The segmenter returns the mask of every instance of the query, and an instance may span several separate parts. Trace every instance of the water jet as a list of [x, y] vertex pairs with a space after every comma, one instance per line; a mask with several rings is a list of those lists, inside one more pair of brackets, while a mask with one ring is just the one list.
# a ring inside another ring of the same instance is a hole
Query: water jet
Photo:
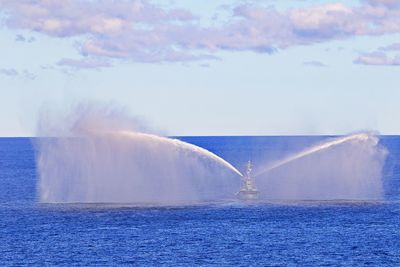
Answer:
[[254, 176], [256, 177], [264, 173], [280, 167], [291, 162], [313, 154], [330, 148], [344, 143], [357, 140], [362, 142], [364, 141], [371, 140], [374, 146], [379, 142], [376, 136], [370, 135], [366, 133], [360, 133], [358, 134], [350, 135], [334, 139], [312, 147], [285, 158], [285, 159], [278, 161], [272, 164], [263, 170], [259, 172]]
[[266, 199], [293, 199], [298, 200], [305, 199], [312, 200], [347, 199], [381, 199], [383, 195], [382, 176], [382, 171], [387, 152], [379, 143], [378, 137], [365, 133], [361, 133], [352, 135], [331, 139], [297, 153], [288, 156], [281, 160], [269, 164], [254, 176], [255, 180], [260, 191], [260, 197]]
[[75, 110], [65, 118], [57, 119], [52, 122], [47, 119], [41, 124], [52, 130], [50, 134], [54, 138], [38, 138], [37, 143], [37, 155], [38, 187], [39, 201], [47, 203], [74, 203], [78, 202], [87, 203], [146, 203], [165, 204], [184, 203], [232, 198], [240, 184], [241, 173], [230, 163], [208, 150], [179, 140], [139, 131], [136, 125], [129, 127], [132, 123], [129, 117], [120, 116], [118, 112], [112, 112], [85, 106]]

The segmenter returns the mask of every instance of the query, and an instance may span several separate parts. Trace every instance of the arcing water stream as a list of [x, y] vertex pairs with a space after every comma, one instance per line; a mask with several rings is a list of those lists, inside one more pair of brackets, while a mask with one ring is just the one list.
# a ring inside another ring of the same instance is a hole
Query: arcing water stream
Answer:
[[37, 166], [39, 177], [38, 190], [41, 202], [51, 203], [82, 202], [107, 203], [111, 202], [168, 204], [175, 203], [188, 203], [200, 201], [225, 199], [233, 196], [239, 187], [241, 173], [227, 161], [207, 150], [179, 140], [131, 130], [124, 130], [126, 123], [119, 123], [114, 117], [110, 128], [110, 123], [99, 114], [87, 116], [78, 112], [73, 117], [72, 125], [62, 125], [61, 130], [66, 129], [65, 133], [61, 132], [61, 137], [50, 138], [39, 138], [37, 142]]
[[379, 145], [378, 137], [365, 133], [361, 133], [329, 140], [321, 144], [313, 146], [298, 153], [293, 154], [283, 159], [269, 165], [255, 176], [256, 185], [260, 193], [261, 198], [274, 199], [290, 199], [294, 200], [305, 199], [319, 200], [336, 199], [354, 199], [361, 200], [381, 199], [384, 197], [383, 192], [382, 171], [387, 153], [385, 148]]
[[121, 131], [116, 134], [124, 135], [135, 140], [140, 140], [154, 142], [158, 142], [168, 144], [174, 147], [179, 150], [185, 150], [190, 151], [197, 154], [202, 157], [211, 159], [218, 163], [223, 167], [225, 167], [231, 170], [240, 176], [244, 175], [239, 171], [232, 165], [228, 162], [215, 154], [205, 149], [195, 145], [184, 142], [180, 140], [171, 138], [163, 137], [151, 134], [148, 134], [130, 131]]
[[267, 172], [280, 167], [291, 162], [310, 155], [327, 149], [350, 141], [356, 141], [354, 140], [363, 141], [372, 140], [374, 145], [378, 144], [378, 140], [375, 136], [364, 133], [359, 133], [361, 134], [356, 134], [342, 137], [317, 145], [307, 149], [303, 151], [290, 156], [282, 160], [276, 162], [272, 164], [263, 170], [258, 172], [257, 176], [261, 175]]

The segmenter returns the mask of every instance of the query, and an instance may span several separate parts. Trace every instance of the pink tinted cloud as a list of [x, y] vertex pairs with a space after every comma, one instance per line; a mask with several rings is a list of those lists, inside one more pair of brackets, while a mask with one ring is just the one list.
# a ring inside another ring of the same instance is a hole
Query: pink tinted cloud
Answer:
[[[349, 6], [339, 3], [334, 3], [302, 8], [295, 8], [279, 11], [273, 7], [266, 7], [255, 4], [241, 4], [231, 10], [232, 14], [231, 19], [216, 26], [205, 27], [200, 25], [197, 16], [186, 10], [161, 8], [150, 2], [143, 0], [123, 0], [119, 1], [99, 0], [95, 2], [86, 0], [22, 0], [18, 1], [8, 0], [0, 0], [0, 7], [6, 14], [6, 25], [13, 28], [27, 29], [56, 37], [82, 36], [83, 40], [78, 48], [81, 54], [88, 57], [113, 58], [143, 62], [179, 62], [216, 59], [215, 53], [222, 51], [253, 51], [259, 53], [271, 53], [297, 45], [311, 45], [316, 43], [367, 35], [380, 35], [400, 32], [400, 5], [398, 0], [362, 0], [358, 6]], [[92, 64], [83, 64], [83, 68]], [[80, 65], [79, 61], [72, 65]]]
[[51, 35], [61, 37], [74, 36], [84, 34], [106, 34], [110, 35], [125, 32], [135, 28], [135, 24], [154, 24], [175, 21], [187, 21], [194, 20], [197, 18], [186, 10], [179, 9], [165, 10], [157, 7], [145, 1], [118, 1], [100, 0], [95, 2], [82, 0], [35, 0], [31, 1], [25, 0], [18, 1], [10, 0], [0, 0], [1, 7], [6, 10], [9, 15], [7, 22], [8, 26], [18, 28], [25, 28]]
[[400, 1], [396, 0], [368, 0], [364, 1], [371, 5], [376, 6], [383, 6], [391, 8], [396, 8], [400, 7]]
[[393, 44], [383, 47], [379, 48], [379, 50], [386, 51], [400, 51], [400, 43], [393, 43]]
[[400, 64], [400, 55], [399, 55], [392, 57], [387, 56], [385, 53], [377, 52], [372, 52], [374, 53], [370, 53], [364, 54], [359, 56], [355, 61], [356, 64], [368, 65], [385, 66], [399, 66]]

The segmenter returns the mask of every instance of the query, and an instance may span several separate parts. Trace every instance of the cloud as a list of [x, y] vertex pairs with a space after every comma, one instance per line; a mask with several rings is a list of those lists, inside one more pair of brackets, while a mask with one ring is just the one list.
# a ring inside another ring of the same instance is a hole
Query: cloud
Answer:
[[14, 69], [6, 69], [2, 68], [4, 69], [0, 69], [0, 74], [8, 76], [18, 76], [18, 72]]
[[366, 2], [371, 5], [374, 6], [382, 6], [390, 8], [399, 8], [400, 6], [400, 2], [397, 0], [367, 0]]
[[[144, 0], [128, 0], [120, 1], [102, 0], [94, 2], [87, 0], [67, 0], [63, 1], [51, 0], [20, 1], [0, 0], [0, 5], [6, 16], [4, 24], [11, 28], [30, 30], [57, 38], [80, 37], [79, 51], [83, 56], [98, 59], [98, 62], [106, 62], [110, 59], [128, 60], [147, 63], [201, 61], [218, 59], [217, 53], [221, 51], [252, 51], [256, 53], [270, 54], [299, 45], [307, 45], [362, 36], [376, 36], [387, 34], [400, 33], [400, 5], [398, 0], [362, 0], [357, 6], [349, 6], [342, 3], [332, 3], [300, 8], [293, 8], [281, 11], [273, 7], [267, 7], [254, 3], [239, 4], [230, 9], [231, 15], [228, 19], [205, 26], [201, 24], [198, 16], [184, 9], [166, 9]], [[95, 64], [84, 59], [76, 62], [61, 60], [58, 64], [86, 68]]]
[[400, 49], [400, 43], [393, 43], [393, 44], [383, 47], [379, 48], [379, 50], [386, 51], [399, 51]]
[[[400, 54], [396, 55], [392, 53], [400, 51], [400, 43], [394, 43], [383, 47], [379, 47], [376, 51], [361, 54], [358, 58], [354, 60], [354, 63], [359, 64], [365, 65], [384, 66], [400, 66]], [[382, 1], [385, 2], [391, 2], [389, 1]], [[389, 55], [392, 54], [392, 56]], [[384, 3], [387, 4], [389, 3]]]
[[57, 65], [62, 66], [67, 66], [79, 69], [83, 68], [88, 69], [97, 69], [105, 67], [109, 67], [112, 65], [108, 62], [91, 59], [71, 59], [65, 58], [60, 60], [57, 64]]
[[327, 65], [319, 61], [307, 61], [302, 63], [305, 65], [313, 66], [316, 67], [327, 67]]
[[170, 21], [187, 21], [194, 20], [196, 17], [189, 12], [181, 9], [164, 10], [153, 5], [145, 1], [111, 1], [107, 0], [97, 1], [95, 4], [91, 1], [77, 0], [67, 0], [63, 1], [51, 0], [39, 0], [35, 1], [23, 0], [19, 1], [9, 0], [0, 0], [2, 5], [8, 12], [9, 16], [7, 22], [8, 26], [18, 28], [30, 29], [53, 36], [64, 37], [80, 35], [89, 33], [103, 35], [101, 34], [109, 35], [121, 33], [131, 29], [135, 28], [134, 24], [155, 24]]
[[379, 52], [374, 52], [370, 53], [367, 53], [360, 56], [353, 63], [365, 65], [386, 66], [399, 66], [400, 64], [400, 55], [399, 55], [392, 57], [388, 57], [385, 53]]
[[26, 40], [25, 37], [19, 34], [17, 36], [16, 34], [15, 41], [20, 42], [24, 42]]
[[26, 80], [32, 80], [36, 79], [36, 75], [33, 73], [27, 70], [23, 70], [20, 74], [21, 77]]
[[35, 75], [27, 70], [17, 71], [16, 69], [10, 68], [4, 68], [0, 69], [0, 74], [11, 77], [18, 77], [27, 80], [32, 80], [36, 78], [36, 75]]
[[15, 41], [18, 42], [26, 42], [31, 43], [37, 40], [33, 37], [26, 37], [20, 34], [17, 34], [15, 38]]

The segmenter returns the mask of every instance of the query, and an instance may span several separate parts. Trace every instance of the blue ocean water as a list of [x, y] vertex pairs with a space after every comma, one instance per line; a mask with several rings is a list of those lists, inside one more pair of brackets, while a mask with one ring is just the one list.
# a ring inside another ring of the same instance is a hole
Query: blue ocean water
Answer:
[[[45, 265], [85, 266], [90, 265], [106, 266], [113, 265], [156, 266], [328, 266], [400, 266], [400, 136], [382, 136], [380, 142], [389, 152], [384, 168], [385, 200], [370, 202], [340, 201], [313, 201], [254, 203], [217, 203], [193, 206], [149, 207], [135, 207], [127, 205], [92, 204], [71, 205], [55, 204], [41, 204], [37, 202], [36, 182], [35, 151], [32, 140], [28, 138], [0, 138], [0, 266]], [[183, 140], [203, 147], [223, 157], [241, 169], [248, 159], [278, 159], [291, 152], [298, 151], [330, 137], [322, 136], [307, 137], [179, 137]]]

